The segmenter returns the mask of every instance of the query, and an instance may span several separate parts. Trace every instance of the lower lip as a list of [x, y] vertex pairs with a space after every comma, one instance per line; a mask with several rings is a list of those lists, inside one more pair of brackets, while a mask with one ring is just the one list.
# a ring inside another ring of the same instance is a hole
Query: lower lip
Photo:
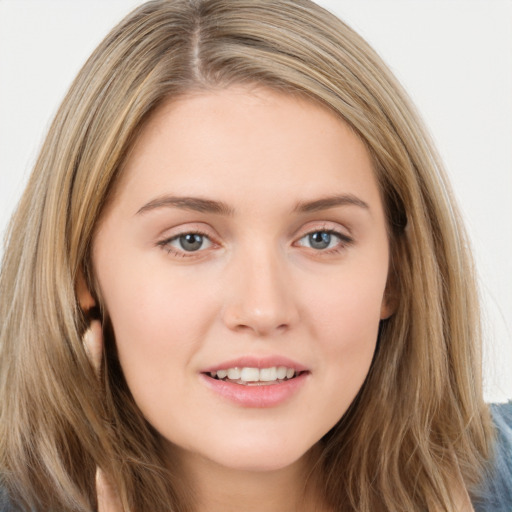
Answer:
[[298, 392], [305, 382], [309, 374], [308, 372], [304, 372], [292, 379], [279, 383], [267, 385], [245, 385], [233, 383], [215, 379], [203, 374], [201, 376], [208, 387], [216, 393], [231, 402], [243, 407], [258, 408], [265, 408], [277, 406], [285, 402]]

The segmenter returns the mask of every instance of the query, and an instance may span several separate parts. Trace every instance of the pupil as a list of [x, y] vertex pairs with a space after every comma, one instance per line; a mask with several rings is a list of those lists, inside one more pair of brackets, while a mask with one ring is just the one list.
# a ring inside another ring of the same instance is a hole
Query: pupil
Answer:
[[203, 241], [203, 237], [200, 235], [191, 233], [184, 235], [180, 236], [179, 241], [182, 248], [187, 251], [195, 251], [201, 248]]
[[331, 234], [326, 232], [316, 232], [309, 235], [309, 241], [312, 248], [319, 249], [324, 249], [328, 247], [330, 243], [331, 239]]

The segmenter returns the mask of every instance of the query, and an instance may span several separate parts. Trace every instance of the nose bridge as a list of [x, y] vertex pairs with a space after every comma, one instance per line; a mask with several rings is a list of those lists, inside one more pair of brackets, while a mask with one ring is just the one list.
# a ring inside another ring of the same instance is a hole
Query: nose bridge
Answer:
[[276, 244], [260, 241], [249, 248], [241, 249], [235, 257], [233, 268], [234, 272], [230, 275], [233, 285], [225, 310], [225, 320], [228, 327], [238, 330], [249, 330], [259, 335], [267, 335], [279, 330], [286, 330], [295, 322], [297, 315], [290, 283], [285, 257]]

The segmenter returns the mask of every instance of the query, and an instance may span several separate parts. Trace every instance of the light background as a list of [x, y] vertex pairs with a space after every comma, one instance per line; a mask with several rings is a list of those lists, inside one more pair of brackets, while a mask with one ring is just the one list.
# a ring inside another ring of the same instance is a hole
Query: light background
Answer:
[[[485, 391], [487, 400], [494, 401], [512, 397], [512, 0], [321, 0], [321, 4], [337, 14], [366, 38], [377, 50], [404, 85], [422, 113], [444, 160], [463, 211], [475, 250], [485, 314]], [[71, 82], [85, 60], [111, 27], [141, 1], [135, 0], [0, 0], [0, 231], [3, 236], [9, 218], [22, 191], [51, 119]]]

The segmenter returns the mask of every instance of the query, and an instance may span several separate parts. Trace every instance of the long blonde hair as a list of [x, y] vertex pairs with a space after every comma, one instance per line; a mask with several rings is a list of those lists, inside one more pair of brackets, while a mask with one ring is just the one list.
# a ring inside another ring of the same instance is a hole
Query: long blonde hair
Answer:
[[162, 102], [194, 90], [205, 90], [243, 83], [257, 83], [290, 94], [300, 94], [332, 110], [353, 127], [370, 152], [386, 209], [392, 255], [389, 292], [397, 299], [396, 313], [381, 325], [377, 349], [367, 380], [345, 416], [322, 440], [323, 454], [319, 463], [326, 500], [334, 510], [378, 511], [445, 510], [453, 509], [452, 486], [457, 473], [471, 491], [489, 454], [492, 431], [490, 416], [482, 398], [479, 314], [473, 267], [464, 230], [440, 162], [425, 129], [399, 84], [369, 45], [340, 20], [308, 0], [155, 0], [141, 6], [115, 27], [80, 70], [52, 124], [27, 187], [10, 225], [0, 279], [0, 470], [3, 485], [21, 505], [43, 509], [90, 511], [95, 505], [94, 472], [97, 464], [111, 476], [126, 507], [133, 511], [188, 510], [186, 494], [160, 457], [158, 436], [142, 416], [130, 394], [115, 355], [115, 342], [105, 314], [106, 355], [102, 383], [98, 383], [80, 341], [88, 321], [77, 301], [75, 289], [81, 271], [93, 293], [95, 286], [90, 250], [97, 223], [139, 131]]

